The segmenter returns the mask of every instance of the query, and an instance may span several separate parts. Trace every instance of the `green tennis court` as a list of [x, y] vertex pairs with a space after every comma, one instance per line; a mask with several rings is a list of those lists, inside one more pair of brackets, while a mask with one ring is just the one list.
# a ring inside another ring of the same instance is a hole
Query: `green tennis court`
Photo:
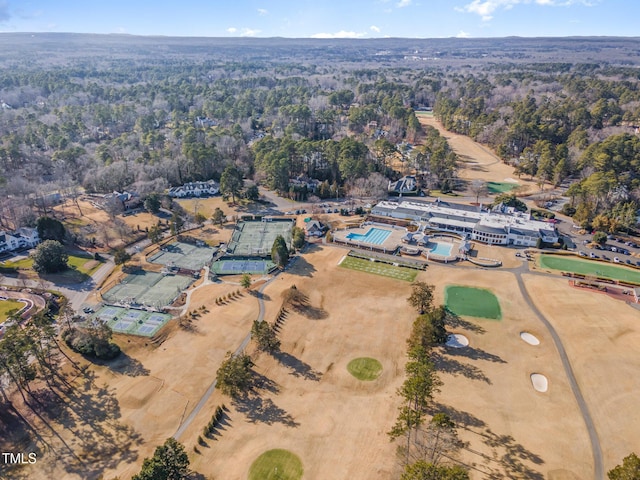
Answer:
[[590, 260], [584, 260], [558, 255], [540, 255], [539, 260], [540, 267], [556, 270], [600, 277], [640, 284], [640, 271], [633, 269], [620, 266], [611, 265], [600, 261]]
[[456, 315], [465, 316], [470, 316], [489, 319], [501, 320], [501, 309], [497, 297], [489, 290], [471, 287], [450, 285], [445, 288], [445, 304], [447, 308]]
[[368, 259], [357, 258], [349, 256], [345, 256], [339, 265], [344, 268], [365, 272], [396, 279], [412, 282], [414, 281], [418, 273], [416, 270], [404, 267], [392, 265], [380, 262], [375, 262]]

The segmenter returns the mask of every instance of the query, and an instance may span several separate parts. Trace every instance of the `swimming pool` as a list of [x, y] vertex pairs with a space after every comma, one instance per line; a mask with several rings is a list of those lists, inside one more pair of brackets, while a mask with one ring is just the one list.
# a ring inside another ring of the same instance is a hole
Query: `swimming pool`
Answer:
[[435, 245], [431, 248], [430, 253], [431, 253], [445, 257], [450, 257], [453, 245], [449, 243], [431, 242]]
[[375, 228], [370, 228], [365, 234], [361, 234], [351, 233], [347, 234], [346, 238], [352, 241], [367, 243], [371, 244], [380, 245], [388, 238], [392, 231]]

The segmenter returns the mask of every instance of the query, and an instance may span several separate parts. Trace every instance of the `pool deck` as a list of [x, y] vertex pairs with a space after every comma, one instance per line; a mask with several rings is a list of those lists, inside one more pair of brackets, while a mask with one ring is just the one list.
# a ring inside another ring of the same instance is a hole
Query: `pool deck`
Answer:
[[[385, 248], [389, 250], [393, 250], [400, 245], [404, 245], [401, 241], [402, 237], [406, 234], [406, 230], [403, 228], [394, 228], [390, 226], [373, 225], [366, 225], [362, 228], [352, 228], [343, 230], [339, 230], [332, 232], [335, 239], [344, 242], [348, 242], [353, 245], [372, 246], [378, 248]], [[375, 244], [363, 242], [359, 242], [346, 238], [350, 234], [354, 234], [365, 235], [372, 227], [381, 230], [385, 230], [391, 232], [382, 244]]]

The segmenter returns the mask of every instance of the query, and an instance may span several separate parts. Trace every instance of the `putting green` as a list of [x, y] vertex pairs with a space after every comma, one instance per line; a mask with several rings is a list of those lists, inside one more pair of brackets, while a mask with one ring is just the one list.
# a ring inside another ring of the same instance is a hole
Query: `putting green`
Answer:
[[584, 260], [558, 255], [540, 255], [539, 260], [540, 267], [556, 270], [607, 278], [640, 284], [640, 271], [633, 269], [620, 266], [610, 265], [601, 261]]
[[499, 320], [501, 319], [501, 309], [498, 300], [494, 294], [488, 290], [484, 289], [462, 286], [458, 286], [450, 285], [445, 288], [445, 304], [448, 309], [456, 315], [469, 316]]
[[301, 479], [304, 471], [302, 463], [296, 455], [286, 450], [280, 449], [273, 449], [264, 453], [254, 461], [250, 468], [248, 479], [251, 480], [297, 480]]
[[490, 193], [503, 193], [508, 192], [517, 187], [518, 185], [514, 183], [508, 182], [487, 182], [487, 188]]
[[372, 381], [378, 378], [383, 369], [381, 363], [376, 359], [365, 357], [352, 359], [347, 366], [347, 370], [357, 379], [363, 381]]

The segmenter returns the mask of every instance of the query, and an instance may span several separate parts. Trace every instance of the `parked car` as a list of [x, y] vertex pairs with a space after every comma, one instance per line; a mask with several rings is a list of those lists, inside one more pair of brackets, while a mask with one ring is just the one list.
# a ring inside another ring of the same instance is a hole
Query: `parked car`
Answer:
[[625, 262], [626, 264], [631, 265], [632, 265], [632, 263], [630, 259], [626, 259]]
[[579, 253], [579, 256], [585, 257], [587, 256], [585, 252], [581, 251], [577, 252]]
[[591, 252], [590, 253], [590, 258], [599, 258], [595, 253]]
[[620, 263], [620, 259], [618, 257], [614, 257], [613, 261], [616, 263]]

